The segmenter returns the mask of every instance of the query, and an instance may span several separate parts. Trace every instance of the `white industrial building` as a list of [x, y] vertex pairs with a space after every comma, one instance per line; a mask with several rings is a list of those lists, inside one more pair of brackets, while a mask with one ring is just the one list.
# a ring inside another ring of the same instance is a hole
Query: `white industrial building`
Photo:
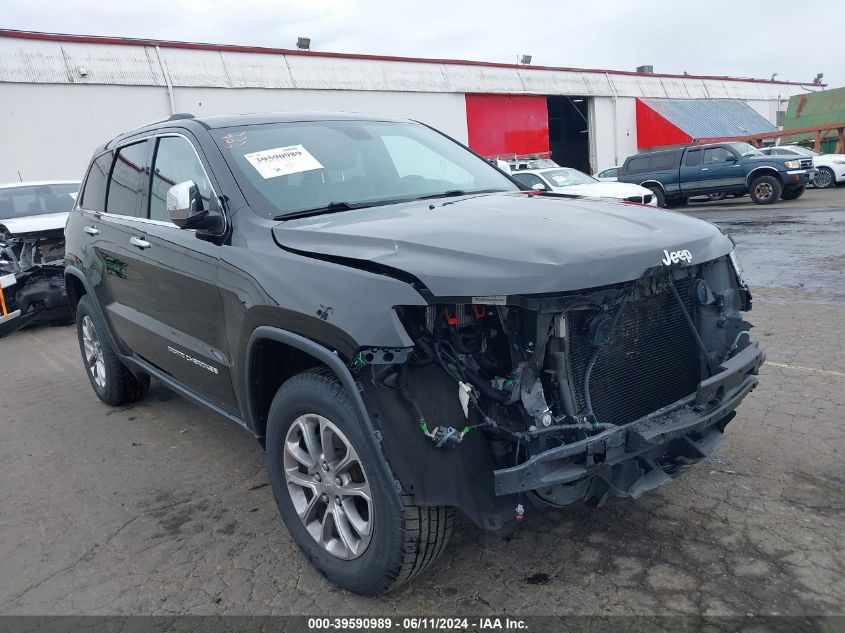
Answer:
[[0, 30], [0, 181], [80, 178], [94, 148], [118, 133], [179, 111], [200, 114], [303, 110], [355, 111], [409, 117], [436, 127], [484, 154], [550, 149], [558, 162], [595, 170], [617, 164], [638, 150], [638, 99], [720, 99], [742, 101], [774, 125], [791, 96], [819, 88], [810, 84], [748, 79], [542, 67], [453, 60], [403, 58], [53, 34]]

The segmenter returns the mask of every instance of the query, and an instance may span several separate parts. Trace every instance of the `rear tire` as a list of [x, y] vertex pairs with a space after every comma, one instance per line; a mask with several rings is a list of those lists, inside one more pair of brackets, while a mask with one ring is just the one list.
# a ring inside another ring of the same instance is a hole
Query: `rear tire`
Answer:
[[814, 179], [814, 187], [821, 189], [825, 189], [834, 186], [835, 182], [835, 176], [833, 171], [827, 167], [820, 167]]
[[806, 188], [803, 186], [801, 187], [784, 191], [781, 196], [781, 200], [794, 200], [800, 198], [804, 193]]
[[780, 198], [782, 190], [782, 186], [778, 178], [768, 175], [764, 175], [755, 179], [751, 184], [749, 191], [752, 200], [755, 204], [764, 205], [771, 204], [775, 202]]
[[285, 382], [274, 397], [268, 415], [266, 442], [266, 464], [275, 499], [282, 518], [297, 545], [316, 568], [331, 581], [347, 590], [364, 595], [375, 595], [392, 590], [411, 580], [431, 566], [443, 551], [452, 532], [455, 516], [454, 508], [416, 506], [411, 495], [396, 492], [393, 479], [388, 479], [379, 466], [372, 441], [368, 440], [347, 394], [331, 372], [324, 369], [302, 372]]
[[109, 342], [107, 330], [102, 323], [90, 297], [86, 294], [81, 297], [76, 310], [77, 331], [80, 349], [88, 378], [97, 396], [104, 402], [112, 406], [121, 406], [142, 399], [149, 391], [150, 377], [145, 374], [136, 376], [122, 363]]
[[649, 186], [644, 186], [652, 192], [656, 199], [658, 207], [666, 207], [666, 199], [665, 195], [663, 191], [659, 186], [653, 185], [647, 185]]

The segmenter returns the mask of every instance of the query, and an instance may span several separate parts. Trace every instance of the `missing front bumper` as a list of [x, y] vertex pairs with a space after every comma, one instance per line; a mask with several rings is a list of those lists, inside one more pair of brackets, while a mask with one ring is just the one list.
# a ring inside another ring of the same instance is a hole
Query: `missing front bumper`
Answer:
[[720, 366], [720, 372], [700, 384], [697, 392], [673, 404], [622, 427], [610, 430], [582, 441], [549, 449], [516, 466], [493, 471], [496, 496], [532, 491], [543, 501], [555, 505], [564, 505], [582, 499], [593, 505], [600, 505], [610, 495], [636, 497], [677, 477], [691, 466], [716, 450], [723, 440], [725, 427], [733, 417], [736, 406], [758, 385], [757, 372], [766, 357], [754, 342]]
[[70, 315], [62, 267], [53, 265], [40, 265], [15, 274], [0, 275], [0, 338], [7, 336], [33, 322], [68, 319]]

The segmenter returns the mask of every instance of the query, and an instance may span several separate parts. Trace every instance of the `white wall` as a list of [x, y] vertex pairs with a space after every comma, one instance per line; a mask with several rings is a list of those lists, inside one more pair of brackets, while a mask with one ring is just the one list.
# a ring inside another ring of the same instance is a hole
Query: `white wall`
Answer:
[[[93, 151], [100, 145], [122, 132], [168, 116], [171, 112], [166, 87], [0, 83], [0, 183], [26, 180], [82, 178]], [[369, 91], [176, 88], [173, 94], [176, 112], [191, 112], [198, 115], [247, 112], [304, 110], [351, 111], [412, 118], [434, 126], [462, 142], [468, 142], [464, 94], [394, 93]]]
[[123, 131], [169, 115], [169, 107], [166, 90], [153, 87], [87, 86], [0, 83], [0, 183], [22, 180], [65, 179], [82, 179], [94, 149]]
[[635, 98], [625, 97], [617, 98], [615, 104], [613, 97], [596, 97], [591, 100], [590, 115], [590, 147], [591, 153], [590, 160], [594, 173], [620, 164], [629, 156], [637, 153]]
[[[0, 183], [22, 180], [81, 178], [94, 149], [119, 133], [170, 115], [166, 86], [0, 83]], [[467, 142], [465, 96], [461, 93], [392, 92], [368, 90], [339, 90], [176, 87], [173, 92], [176, 112], [192, 112], [196, 115], [245, 112], [311, 110], [360, 112], [404, 117], [419, 120], [445, 132], [463, 143]], [[596, 172], [618, 164], [637, 152], [635, 97], [605, 97], [592, 97], [589, 105], [591, 166]], [[749, 104], [771, 121], [775, 120], [778, 101], [754, 100]]]
[[394, 92], [343, 90], [304, 90], [245, 88], [239, 89], [200, 88], [176, 88], [173, 93], [177, 112], [190, 112], [196, 115], [234, 113], [285, 111], [342, 111], [402, 117], [417, 120], [439, 129], [465, 144], [468, 138], [465, 99], [463, 94], [446, 93]]

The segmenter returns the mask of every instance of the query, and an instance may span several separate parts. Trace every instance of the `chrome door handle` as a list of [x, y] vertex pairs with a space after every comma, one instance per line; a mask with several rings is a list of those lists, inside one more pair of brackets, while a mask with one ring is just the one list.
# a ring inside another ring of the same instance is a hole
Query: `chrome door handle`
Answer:
[[99, 234], [99, 230], [97, 229], [93, 226], [87, 226], [83, 228], [83, 231], [89, 235], [94, 236]]
[[150, 243], [147, 241], [139, 237], [134, 236], [130, 238], [130, 245], [143, 249], [150, 247]]
[[704, 167], [700, 170], [703, 171], [709, 171], [709, 168], [705, 167]]

